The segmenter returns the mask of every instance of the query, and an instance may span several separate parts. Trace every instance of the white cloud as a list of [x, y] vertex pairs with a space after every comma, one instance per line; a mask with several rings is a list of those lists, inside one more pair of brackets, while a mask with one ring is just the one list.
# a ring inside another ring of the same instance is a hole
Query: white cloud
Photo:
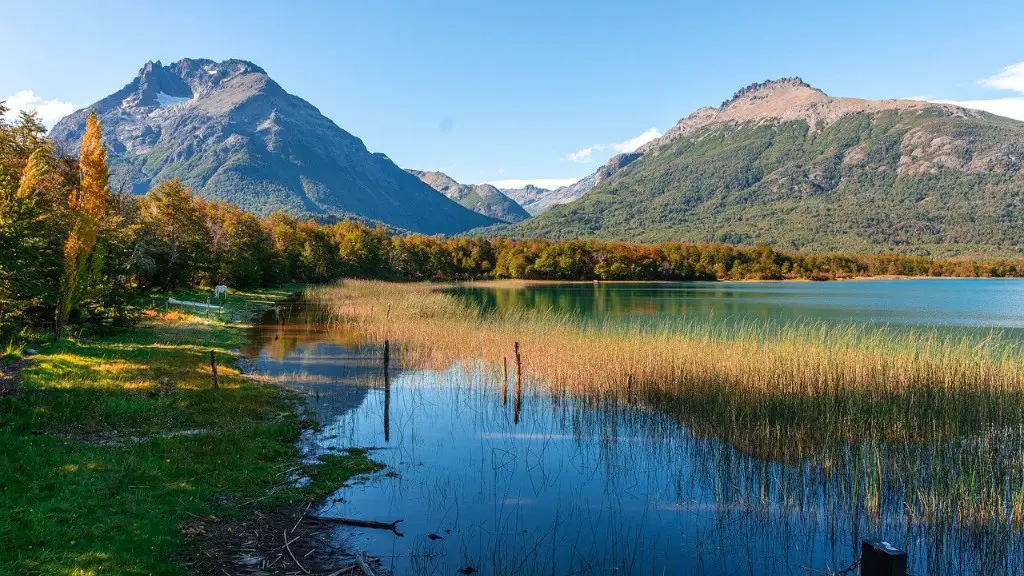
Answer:
[[[1012, 96], [984, 99], [958, 100], [935, 98], [928, 96], [907, 97], [907, 99], [926, 101], [943, 104], [952, 104], [966, 108], [980, 110], [1008, 118], [1024, 121], [1024, 96]], [[995, 75], [978, 81], [977, 84], [991, 89], [1017, 92], [1024, 95], [1024, 61], [1004, 68]]]
[[529, 184], [542, 188], [553, 189], [572, 184], [580, 180], [582, 178], [528, 178], [526, 179], [510, 179], [494, 180], [485, 182], [499, 188], [512, 189], [524, 187]]
[[620, 143], [612, 145], [612, 149], [617, 153], [624, 153], [633, 152], [645, 144], [661, 136], [661, 132], [655, 127], [651, 127], [639, 135]]
[[4, 98], [5, 106], [9, 109], [8, 113], [4, 116], [5, 120], [12, 121], [16, 120], [20, 112], [34, 110], [37, 114], [39, 119], [45, 126], [50, 127], [62, 118], [73, 112], [76, 108], [74, 104], [57, 99], [45, 100], [38, 96], [31, 90], [26, 89], [18, 92], [14, 95]]
[[585, 148], [568, 154], [563, 160], [576, 163], [588, 163], [592, 161], [592, 156], [595, 148], [599, 150], [604, 148], [598, 145]]
[[951, 104], [971, 109], [975, 109], [989, 112], [996, 115], [1014, 119], [1024, 121], [1024, 97], [1008, 97], [1006, 98], [970, 100], [949, 100], [937, 99], [928, 101], [938, 103]]
[[594, 153], [610, 150], [617, 154], [632, 152], [636, 150], [643, 145], [663, 135], [655, 126], [646, 130], [639, 135], [622, 142], [609, 144], [595, 144], [568, 154], [561, 159], [564, 161], [578, 163], [588, 163], [594, 161]]
[[1024, 61], [1016, 64], [1006, 67], [997, 74], [991, 77], [979, 81], [980, 85], [993, 89], [1013, 91], [1024, 94]]

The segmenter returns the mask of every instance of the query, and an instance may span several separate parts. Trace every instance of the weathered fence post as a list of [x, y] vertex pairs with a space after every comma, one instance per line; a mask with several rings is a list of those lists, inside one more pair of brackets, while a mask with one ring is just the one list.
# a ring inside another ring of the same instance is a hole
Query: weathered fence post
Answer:
[[873, 541], [863, 540], [862, 544], [861, 563], [861, 576], [907, 576], [908, 554], [896, 548], [886, 541]]
[[219, 380], [216, 362], [216, 355], [214, 350], [210, 350], [209, 354], [210, 358], [210, 363], [212, 372], [213, 384], [213, 389], [219, 389]]
[[389, 442], [390, 438], [390, 378], [389, 373], [390, 351], [389, 341], [386, 338], [384, 342], [383, 355], [384, 385], [384, 416], [383, 420], [384, 430], [384, 438], [385, 442]]
[[520, 419], [521, 401], [522, 368], [519, 343], [516, 341], [514, 344], [514, 350], [516, 366], [515, 367], [515, 392], [514, 415], [514, 424], [518, 424]]

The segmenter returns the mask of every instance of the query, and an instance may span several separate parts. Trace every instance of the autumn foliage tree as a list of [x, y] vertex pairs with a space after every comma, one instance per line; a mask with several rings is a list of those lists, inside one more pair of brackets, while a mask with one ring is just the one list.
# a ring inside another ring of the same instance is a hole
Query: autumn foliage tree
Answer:
[[72, 312], [77, 308], [85, 295], [98, 279], [103, 261], [102, 246], [97, 249], [102, 220], [105, 216], [110, 193], [106, 149], [102, 142], [101, 125], [94, 111], [88, 119], [81, 147], [79, 162], [80, 185], [72, 190], [68, 203], [73, 215], [73, 224], [64, 248], [64, 274], [61, 281], [59, 296], [55, 313], [55, 333], [60, 338]]

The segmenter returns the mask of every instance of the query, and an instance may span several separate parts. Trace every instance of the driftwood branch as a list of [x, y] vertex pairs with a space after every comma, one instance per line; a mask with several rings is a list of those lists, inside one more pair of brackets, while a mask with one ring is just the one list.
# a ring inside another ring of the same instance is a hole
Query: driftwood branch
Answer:
[[[285, 547], [289, 555], [298, 567], [306, 574], [311, 574], [297, 559], [292, 552], [290, 548], [290, 543], [287, 536], [287, 531], [283, 530], [283, 535]], [[299, 538], [295, 538], [296, 540]]]
[[318, 521], [348, 525], [357, 527], [387, 530], [391, 531], [397, 536], [402, 537], [403, 535], [398, 529], [398, 524], [404, 520], [399, 519], [391, 523], [374, 521], [345, 518], [335, 517], [327, 517], [308, 515], [305, 517]]

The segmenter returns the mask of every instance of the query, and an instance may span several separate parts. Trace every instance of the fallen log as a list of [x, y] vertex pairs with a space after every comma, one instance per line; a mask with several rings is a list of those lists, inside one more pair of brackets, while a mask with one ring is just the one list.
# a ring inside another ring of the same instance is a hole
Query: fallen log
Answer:
[[379, 529], [392, 531], [395, 535], [400, 537], [404, 536], [398, 529], [398, 524], [404, 520], [400, 519], [390, 523], [368, 520], [364, 520], [336, 517], [327, 517], [311, 515], [307, 515], [306, 517], [317, 521], [347, 525], [364, 528]]

